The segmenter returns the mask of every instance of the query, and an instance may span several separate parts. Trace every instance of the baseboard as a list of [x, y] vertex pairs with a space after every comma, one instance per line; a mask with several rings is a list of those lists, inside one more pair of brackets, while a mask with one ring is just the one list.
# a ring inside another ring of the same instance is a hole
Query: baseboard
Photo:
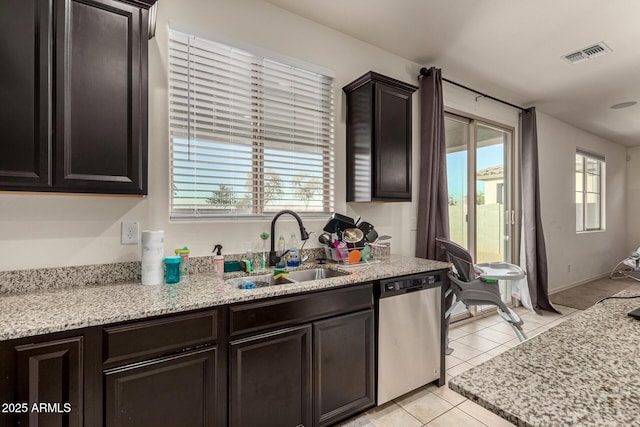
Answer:
[[598, 275], [569, 284], [568, 284], [549, 292], [549, 296], [559, 292], [579, 286], [592, 281], [607, 277], [609, 276], [610, 272], [606, 272]]

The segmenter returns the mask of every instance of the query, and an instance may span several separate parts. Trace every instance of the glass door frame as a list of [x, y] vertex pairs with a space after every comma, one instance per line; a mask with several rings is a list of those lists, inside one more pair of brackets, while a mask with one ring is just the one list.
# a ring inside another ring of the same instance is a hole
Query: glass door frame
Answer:
[[[478, 124], [504, 132], [510, 135], [510, 143], [505, 161], [509, 161], [508, 176], [504, 177], [506, 183], [508, 179], [508, 195], [510, 202], [509, 208], [505, 214], [505, 232], [509, 237], [510, 242], [508, 262], [519, 264], [519, 240], [517, 232], [519, 225], [520, 196], [519, 185], [519, 166], [517, 161], [519, 154], [519, 145], [516, 140], [516, 128], [471, 114], [445, 107], [445, 117], [467, 123], [469, 127], [468, 131], [467, 162], [467, 249], [473, 256], [475, 262], [477, 255], [476, 202], [477, 192], [476, 182], [477, 172], [477, 165], [476, 158], [477, 146], [476, 129]], [[466, 312], [451, 316], [452, 322], [475, 317], [482, 313], [477, 306], [471, 306]], [[508, 304], [513, 303], [513, 299]]]

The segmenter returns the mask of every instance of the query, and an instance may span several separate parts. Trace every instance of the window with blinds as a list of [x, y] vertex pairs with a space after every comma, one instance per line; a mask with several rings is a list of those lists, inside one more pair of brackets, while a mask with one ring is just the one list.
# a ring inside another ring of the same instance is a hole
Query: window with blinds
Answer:
[[171, 30], [169, 44], [169, 111], [171, 158], [171, 219], [268, 216], [282, 209], [292, 209], [301, 213], [329, 213], [334, 208], [333, 78], [305, 70], [238, 49]]

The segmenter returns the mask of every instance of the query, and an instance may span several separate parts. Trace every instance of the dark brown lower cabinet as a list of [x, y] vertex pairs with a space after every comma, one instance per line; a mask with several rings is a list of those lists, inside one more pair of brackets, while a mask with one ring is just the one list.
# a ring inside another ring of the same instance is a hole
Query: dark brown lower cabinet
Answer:
[[0, 426], [28, 425], [32, 426], [183, 427], [238, 426], [311, 427], [331, 425], [374, 406], [375, 350], [375, 321], [372, 283], [343, 288], [237, 304], [227, 307], [176, 314], [0, 342], [0, 403], [7, 404], [0, 413]]
[[349, 314], [313, 323], [314, 344], [313, 349], [313, 387], [314, 419], [321, 426], [326, 426], [373, 406], [375, 402], [374, 373], [374, 317], [373, 310]]
[[83, 352], [84, 340], [82, 336], [46, 342], [15, 346], [17, 369], [17, 395], [14, 404], [28, 404], [27, 411], [12, 409], [8, 411], [16, 413], [18, 420], [16, 424], [28, 426], [83, 426]]
[[230, 425], [247, 427], [256, 426], [312, 426], [311, 385], [311, 324], [299, 327], [288, 328], [230, 342], [230, 412], [229, 417]]
[[214, 426], [215, 421], [215, 399], [216, 347], [209, 348], [187, 352], [163, 358], [105, 371], [105, 414], [107, 427], [138, 426]]

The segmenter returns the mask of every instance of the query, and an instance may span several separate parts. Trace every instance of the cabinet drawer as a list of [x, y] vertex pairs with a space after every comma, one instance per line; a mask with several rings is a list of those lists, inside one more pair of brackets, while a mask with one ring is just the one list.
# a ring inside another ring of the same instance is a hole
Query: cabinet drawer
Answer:
[[149, 358], [174, 352], [215, 341], [217, 328], [217, 312], [211, 311], [202, 313], [191, 314], [134, 323], [113, 327], [104, 328], [104, 364], [110, 364], [136, 358]]
[[353, 287], [339, 289], [304, 295], [278, 299], [269, 301], [232, 306], [229, 310], [230, 328], [230, 335], [235, 336], [246, 333], [273, 328], [299, 324], [334, 315], [373, 307], [373, 300], [372, 283]]

